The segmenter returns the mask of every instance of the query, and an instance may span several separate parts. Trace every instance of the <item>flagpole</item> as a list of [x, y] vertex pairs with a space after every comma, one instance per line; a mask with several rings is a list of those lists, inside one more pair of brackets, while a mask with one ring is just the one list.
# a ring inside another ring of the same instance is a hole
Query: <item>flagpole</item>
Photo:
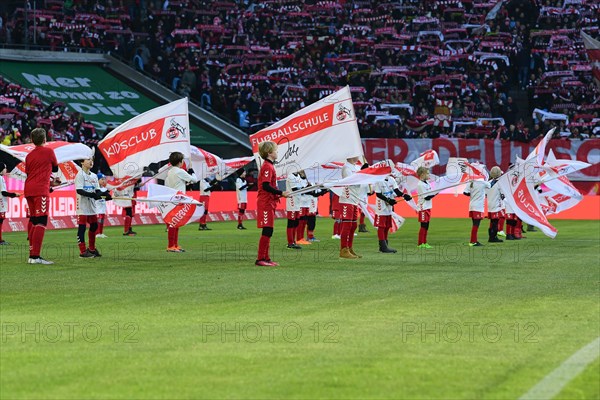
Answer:
[[303, 194], [315, 190], [324, 188], [325, 187], [321, 184], [316, 184], [318, 185], [308, 186], [306, 187], [298, 190], [296, 191], [292, 191], [289, 196], [293, 196]]
[[53, 192], [54, 191], [74, 184], [74, 182], [64, 182], [66, 183], [62, 183], [57, 186], [52, 187]]
[[[473, 182], [475, 180], [473, 179], [468, 181], [458, 183], [444, 188], [436, 192], [436, 190], [428, 191], [430, 192], [425, 192], [420, 195], [425, 196], [427, 196], [432, 194], [435, 193], [435, 195], [439, 194], [443, 190], [444, 190], [456, 187], [469, 182]], [[416, 196], [410, 196], [414, 198]]]
[[204, 203], [195, 200], [191, 201], [183, 201], [161, 200], [156, 200], [144, 198], [119, 197], [113, 197], [112, 200], [127, 200], [139, 202], [145, 202], [162, 203], [183, 204], [187, 204], [204, 205]]

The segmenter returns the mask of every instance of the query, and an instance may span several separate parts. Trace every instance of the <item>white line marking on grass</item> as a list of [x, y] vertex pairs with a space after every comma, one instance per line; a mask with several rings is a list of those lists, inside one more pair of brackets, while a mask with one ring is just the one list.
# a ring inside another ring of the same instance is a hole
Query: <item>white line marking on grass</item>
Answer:
[[600, 336], [588, 344], [583, 347], [566, 360], [557, 368], [547, 375], [527, 392], [519, 398], [519, 400], [542, 399], [551, 399], [555, 396], [573, 379], [578, 375], [591, 363], [600, 356]]

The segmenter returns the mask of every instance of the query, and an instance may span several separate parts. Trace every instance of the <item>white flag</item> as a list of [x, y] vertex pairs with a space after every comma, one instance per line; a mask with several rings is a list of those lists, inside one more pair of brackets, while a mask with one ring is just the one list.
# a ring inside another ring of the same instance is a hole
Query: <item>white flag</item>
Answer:
[[[66, 161], [68, 162], [58, 163], [58, 172], [51, 174], [54, 176], [59, 178], [61, 182], [65, 183], [70, 182], [74, 182], [76, 174], [82, 169], [74, 162], [72, 161]], [[25, 164], [26, 163], [22, 162], [15, 167], [10, 173], [11, 177], [21, 180], [26, 180], [27, 176], [25, 169]]]
[[366, 168], [336, 182], [329, 182], [324, 184], [325, 187], [338, 187], [354, 185], [366, 185], [381, 182], [391, 175], [393, 164], [390, 160], [385, 160], [372, 165], [368, 168]]
[[420, 156], [409, 164], [414, 167], [415, 170], [422, 166], [426, 168], [430, 168], [434, 166], [439, 164], [440, 160], [438, 154], [435, 150], [430, 149], [420, 154]]
[[278, 177], [285, 177], [289, 173], [295, 172], [335, 161], [343, 161], [351, 157], [363, 157], [363, 150], [349, 87], [346, 87], [304, 108], [282, 120], [250, 136], [252, 148], [259, 168], [263, 161], [258, 154], [258, 147], [261, 142], [272, 141], [278, 144], [278, 159], [275, 165]]
[[[193, 168], [195, 174], [200, 180], [208, 177], [215, 177], [220, 180], [230, 175], [254, 160], [254, 157], [250, 156], [230, 159], [224, 159], [214, 154], [195, 146], [191, 146], [191, 155], [190, 159], [186, 159], [182, 168], [186, 169]], [[158, 172], [154, 177], [157, 179], [166, 179], [167, 174], [171, 166], [167, 164], [160, 168]]]
[[141, 176], [144, 168], [151, 164], [168, 159], [171, 153], [177, 151], [182, 153], [186, 159], [190, 157], [190, 140], [188, 106], [187, 97], [150, 110], [127, 121], [115, 129], [98, 143], [98, 148], [102, 153], [111, 169], [115, 178], [120, 179], [128, 179]]
[[148, 184], [148, 196], [144, 199], [137, 199], [137, 201], [148, 201], [150, 206], [158, 208], [160, 212], [164, 222], [172, 227], [180, 227], [200, 219], [204, 213], [204, 206], [182, 192], [165, 186], [153, 184]]
[[517, 163], [515, 166], [500, 177], [497, 183], [499, 185], [501, 193], [505, 196], [504, 200], [518, 217], [526, 223], [539, 227], [543, 233], [552, 238], [556, 237], [557, 231], [548, 221], [541, 207], [541, 201], [536, 190], [532, 179], [528, 179], [528, 172], [527, 163]]
[[312, 184], [321, 184], [327, 182], [334, 182], [338, 181], [342, 179], [341, 171], [344, 164], [343, 162], [331, 162], [311, 168], [304, 169], [307, 181]]
[[[52, 176], [58, 177], [63, 182], [73, 182], [80, 168], [72, 161], [87, 159], [93, 157], [93, 150], [89, 147], [81, 143], [75, 143], [60, 141], [47, 142], [44, 146], [53, 149], [59, 165], [59, 171]], [[0, 145], [0, 150], [5, 152], [22, 161], [13, 168], [9, 173], [13, 177], [21, 180], [25, 180], [27, 176], [25, 169], [25, 162], [26, 157], [36, 146], [33, 144], [23, 144], [25, 145], [9, 146]]]
[[[359, 207], [364, 214], [374, 227], [374, 221], [376, 214], [374, 206], [365, 202], [359, 203]], [[392, 225], [389, 231], [391, 233], [396, 232], [399, 228], [403, 226], [405, 219], [398, 214], [392, 211], [391, 217], [392, 221]]]
[[583, 198], [583, 196], [578, 197], [580, 198], [566, 196], [551, 190], [543, 193], [541, 201], [541, 209], [546, 215], [557, 214], [563, 211], [571, 208], [577, 205]]
[[592, 73], [596, 80], [596, 84], [600, 86], [600, 42], [581, 30], [580, 32], [583, 40], [584, 45], [588, 54], [588, 57], [592, 66]]
[[583, 161], [566, 159], [557, 159], [553, 151], [550, 150], [547, 157], [545, 165], [550, 166], [555, 171], [558, 176], [561, 176], [572, 173], [591, 166], [592, 164]]
[[576, 199], [580, 201], [583, 199], [583, 195], [579, 191], [569, 180], [566, 176], [560, 176], [555, 179], [550, 179], [543, 184], [556, 193], [565, 196]]
[[229, 159], [224, 159], [214, 154], [200, 148], [193, 146], [191, 148], [191, 166], [200, 180], [211, 176], [215, 176], [220, 180], [228, 176], [249, 163], [254, 159], [252, 156]]
[[[81, 160], [90, 158], [93, 156], [93, 152], [91, 148], [81, 143], [75, 143], [60, 141], [51, 141], [53, 142], [48, 142], [43, 146], [53, 149], [58, 162], [59, 163], [76, 160]], [[25, 145], [9, 146], [0, 145], [0, 150], [6, 152], [24, 162], [27, 156], [36, 146], [33, 144], [23, 144]]]
[[538, 144], [534, 150], [528, 156], [526, 160], [531, 160], [535, 158], [537, 165], [543, 165], [543, 161], [545, 154], [545, 149], [547, 144], [552, 137], [556, 128], [551, 128]]

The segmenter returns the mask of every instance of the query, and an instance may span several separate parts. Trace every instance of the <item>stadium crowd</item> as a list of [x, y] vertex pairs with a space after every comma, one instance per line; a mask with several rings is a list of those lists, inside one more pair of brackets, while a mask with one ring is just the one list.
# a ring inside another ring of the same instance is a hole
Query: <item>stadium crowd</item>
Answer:
[[[114, 54], [172, 89], [252, 133], [349, 84], [363, 137], [411, 138], [416, 137], [470, 137], [526, 141], [539, 137], [556, 124], [558, 137], [576, 139], [595, 137], [600, 133], [600, 92], [592, 80], [591, 66], [582, 43], [581, 30], [597, 37], [600, 7], [595, 0], [514, 0], [496, 3], [473, 0], [410, 0], [401, 2], [268, 0], [264, 1], [150, 0], [38, 0], [34, 12], [30, 2], [30, 9], [14, 8], [5, 10], [0, 28], [0, 41], [15, 44], [29, 43], [55, 50], [102, 51]], [[93, 141], [98, 137], [77, 114], [66, 115], [57, 102], [45, 108], [30, 96], [11, 96], [10, 84], [2, 83], [2, 96], [18, 101], [21, 135], [44, 121], [52, 121], [53, 135], [70, 140]]]

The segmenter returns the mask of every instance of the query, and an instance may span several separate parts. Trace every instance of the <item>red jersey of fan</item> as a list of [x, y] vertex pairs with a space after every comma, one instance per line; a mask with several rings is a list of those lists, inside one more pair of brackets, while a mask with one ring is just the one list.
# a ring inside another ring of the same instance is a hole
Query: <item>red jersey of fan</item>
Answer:
[[263, 183], [267, 182], [272, 188], [277, 189], [276, 172], [273, 162], [269, 160], [265, 160], [262, 165], [259, 174], [258, 179], [258, 183], [257, 204], [261, 205], [265, 207], [271, 206], [274, 210], [280, 196], [279, 194], [271, 193], [263, 189]]
[[25, 171], [27, 175], [24, 187], [24, 197], [45, 196], [49, 196], [50, 183], [50, 179], [53, 167], [57, 167], [58, 163], [54, 151], [48, 147], [42, 146], [36, 146], [35, 149], [28, 154], [25, 161]]

